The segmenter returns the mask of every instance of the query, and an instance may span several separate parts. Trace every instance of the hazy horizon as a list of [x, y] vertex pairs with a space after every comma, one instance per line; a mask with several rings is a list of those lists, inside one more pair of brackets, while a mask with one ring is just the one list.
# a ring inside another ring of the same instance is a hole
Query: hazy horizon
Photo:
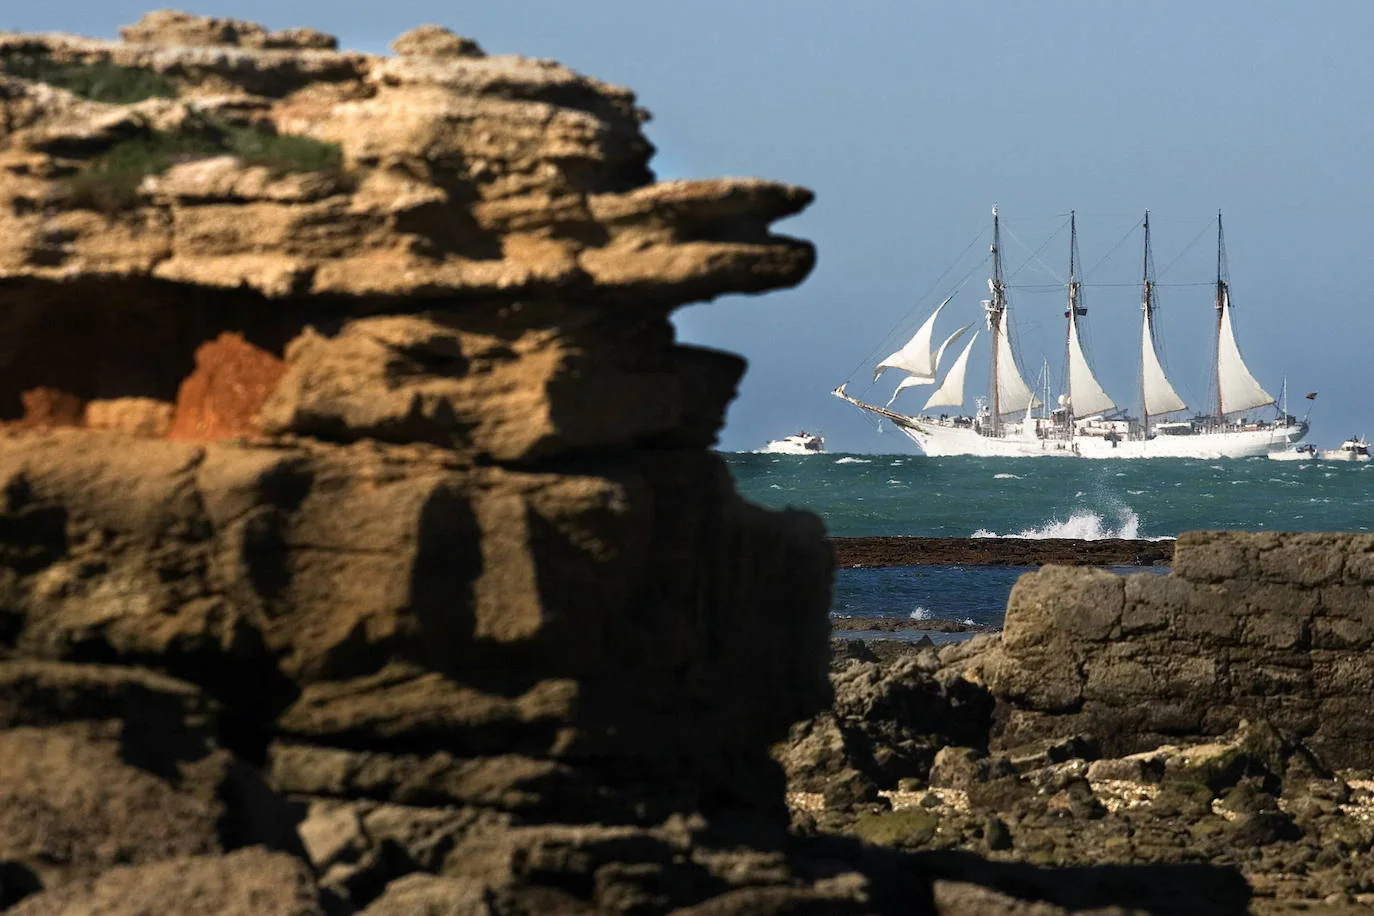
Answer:
[[[1131, 6], [1077, 0], [977, 5], [875, 3], [844, 9], [816, 0], [659, 6], [614, 0], [573, 5], [537, 0], [456, 8], [425, 0], [351, 9], [311, 1], [287, 5], [243, 2], [181, 4], [192, 12], [256, 20], [275, 28], [305, 24], [337, 35], [343, 47], [379, 53], [402, 31], [432, 21], [475, 39], [489, 52], [554, 58], [586, 74], [631, 88], [655, 118], [646, 126], [659, 178], [756, 175], [812, 188], [817, 202], [777, 230], [818, 244], [818, 268], [800, 288], [756, 297], [733, 296], [678, 312], [681, 339], [742, 353], [751, 363], [720, 447], [740, 451], [804, 428], [823, 431], [831, 451], [915, 451], [910, 443], [828, 394], [852, 373], [855, 391], [872, 375], [864, 357], [914, 331], [936, 299], [937, 278], [988, 223], [992, 203], [1031, 250], [1049, 238], [1067, 210], [1077, 209], [1083, 261], [1091, 269], [1149, 208], [1162, 282], [1207, 283], [1216, 251], [1205, 227], [1223, 210], [1237, 331], [1252, 372], [1276, 396], [1285, 376], [1299, 416], [1308, 405], [1300, 394], [1317, 390], [1310, 440], [1332, 447], [1349, 434], [1374, 432], [1362, 378], [1374, 321], [1363, 302], [1366, 226], [1374, 189], [1366, 174], [1374, 143], [1365, 95], [1374, 67], [1364, 41], [1374, 25], [1374, 6], [1349, 0], [1314, 5], [1226, 0], [1200, 5], [1174, 0]], [[1105, 387], [1122, 405], [1136, 403], [1139, 252], [1127, 244], [1087, 280], [1091, 353]], [[1205, 286], [1164, 288], [1161, 314], [1166, 360], [1189, 406], [1205, 407], [1211, 293]], [[62, 2], [0, 14], [0, 28], [110, 36], [153, 6], [115, 0], [92, 10]], [[1055, 378], [1062, 374], [1062, 292], [1012, 290], [1025, 374], [1035, 376], [1046, 359]], [[1067, 269], [1067, 238], [1052, 241], [1013, 286], [1051, 286]], [[971, 282], [940, 324], [943, 332], [975, 318], [981, 287]], [[985, 369], [970, 366], [968, 407], [984, 386]], [[897, 403], [913, 410], [924, 400], [918, 388]], [[884, 402], [892, 390], [886, 378], [870, 394]], [[1204, 238], [1164, 272], [1200, 231]]]

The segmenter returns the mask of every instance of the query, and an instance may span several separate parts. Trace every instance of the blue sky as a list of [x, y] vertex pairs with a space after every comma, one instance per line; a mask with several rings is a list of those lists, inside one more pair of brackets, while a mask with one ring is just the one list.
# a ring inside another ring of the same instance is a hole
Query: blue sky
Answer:
[[[1083, 261], [1093, 268], [1149, 207], [1162, 282], [1206, 282], [1213, 268], [1214, 241], [1209, 235], [1178, 257], [1220, 209], [1225, 213], [1232, 291], [1241, 343], [1256, 376], [1276, 395], [1285, 375], [1293, 391], [1317, 390], [1312, 439], [1329, 446], [1355, 431], [1374, 435], [1374, 410], [1367, 395], [1374, 328], [1368, 239], [1374, 222], [1374, 119], [1372, 115], [1374, 6], [1364, 0], [1106, 3], [1089, 0], [963, 3], [807, 0], [694, 0], [690, 3], [528, 0], [464, 4], [396, 0], [383, 4], [233, 2], [182, 4], [191, 11], [253, 19], [272, 27], [309, 25], [338, 35], [343, 46], [381, 53], [398, 33], [426, 21], [477, 39], [490, 52], [555, 58], [581, 71], [634, 89], [655, 118], [647, 125], [660, 177], [757, 175], [806, 185], [819, 195], [811, 209], [778, 228], [818, 243], [818, 268], [801, 288], [759, 297], [728, 297], [678, 313], [681, 338], [745, 354], [751, 365], [723, 436], [722, 448], [743, 450], [804, 427], [825, 432], [830, 450], [911, 451], [908, 443], [827, 394], [851, 373], [860, 391], [871, 373], [859, 363], [887, 338], [912, 332], [935, 299], [920, 298], [987, 223], [990, 204], [999, 204], [1009, 229], [1032, 249], [1049, 239], [1070, 208], [1078, 210]], [[1088, 278], [1087, 297], [1092, 354], [1106, 388], [1122, 403], [1136, 402], [1139, 252], [1133, 239]], [[1204, 401], [1213, 316], [1207, 287], [1164, 287], [1161, 320], [1167, 362], [1184, 398]], [[82, 4], [55, 2], [0, 12], [0, 28], [68, 31], [110, 37], [147, 7], [121, 0]], [[1012, 292], [1028, 376], [1047, 359], [1056, 378], [1062, 373], [1062, 305], [1057, 293]], [[974, 281], [952, 305], [944, 331], [975, 317], [981, 285]], [[1040, 255], [1051, 270], [1064, 273], [1068, 240], [1061, 234]], [[1051, 285], [1056, 278], [1035, 264], [1011, 282]], [[970, 394], [983, 387], [985, 361], [970, 366]], [[1009, 239], [1009, 267], [1026, 259]]]

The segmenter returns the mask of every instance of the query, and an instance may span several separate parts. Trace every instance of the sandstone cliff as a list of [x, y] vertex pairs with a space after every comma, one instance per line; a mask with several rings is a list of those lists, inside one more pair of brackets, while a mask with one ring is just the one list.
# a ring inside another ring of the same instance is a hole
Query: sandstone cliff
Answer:
[[123, 42], [0, 33], [0, 814], [0, 905], [19, 913], [180, 913], [618, 912], [864, 911], [877, 886], [850, 861], [787, 853], [781, 776], [766, 749], [795, 720], [823, 707], [830, 555], [816, 519], [743, 504], [710, 446], [744, 364], [736, 356], [675, 344], [668, 314], [681, 303], [799, 283], [815, 260], [810, 244], [770, 233], [769, 224], [806, 206], [809, 191], [752, 178], [655, 183], [633, 95], [548, 61], [486, 56], [473, 41], [431, 26], [401, 36], [391, 58], [339, 51], [327, 35], [163, 11], [123, 30]]

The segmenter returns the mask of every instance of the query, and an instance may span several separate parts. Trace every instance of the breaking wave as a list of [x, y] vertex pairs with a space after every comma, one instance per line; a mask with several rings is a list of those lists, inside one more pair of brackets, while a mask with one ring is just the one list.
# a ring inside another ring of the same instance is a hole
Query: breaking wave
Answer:
[[833, 462], [836, 464], [867, 464], [872, 462], [868, 459], [865, 459], [853, 457], [842, 457]]
[[1034, 539], [1065, 538], [1088, 540], [1113, 539], [1139, 539], [1140, 521], [1138, 515], [1128, 507], [1122, 511], [1119, 523], [1115, 527], [1100, 514], [1086, 510], [1075, 511], [1066, 519], [1053, 519], [1041, 526], [1030, 528], [1014, 533], [1001, 534], [985, 529], [979, 529], [972, 534], [973, 538], [989, 538], [1010, 537]]

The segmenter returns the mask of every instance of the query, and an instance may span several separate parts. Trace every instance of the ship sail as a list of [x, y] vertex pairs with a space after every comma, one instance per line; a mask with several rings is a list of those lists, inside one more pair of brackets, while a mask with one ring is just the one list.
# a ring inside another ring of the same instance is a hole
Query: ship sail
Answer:
[[1144, 315], [1142, 334], [1142, 376], [1145, 413], [1149, 415], [1162, 414], [1186, 409], [1186, 404], [1175, 391], [1169, 381], [1160, 362], [1156, 350], [1150, 313], [1146, 311]]
[[[972, 322], [958, 329], [948, 336], [936, 351], [932, 363], [932, 371], [936, 374], [946, 349], [972, 327]], [[915, 386], [928, 384], [934, 381], [933, 377], [929, 378], [915, 375], [908, 375], [897, 387], [885, 406], [891, 407], [898, 395], [906, 388]]]
[[931, 396], [924, 405], [923, 410], [928, 410], [935, 407], [957, 407], [962, 405], [964, 400], [964, 386], [968, 360], [978, 335], [976, 331], [952, 366], [943, 383]]
[[1070, 403], [1075, 419], [1102, 413], [1115, 408], [1115, 404], [1096, 379], [1088, 363], [1080, 342], [1076, 320], [1071, 320], [1069, 330], [1069, 379]]
[[928, 384], [935, 381], [938, 360], [938, 356], [932, 357], [931, 344], [935, 323], [942, 309], [954, 297], [950, 296], [940, 303], [928, 319], [902, 348], [888, 356], [874, 368], [874, 381], [878, 379], [887, 368], [895, 368], [904, 370], [920, 380], [912, 384]]
[[1143, 293], [1142, 304], [1143, 322], [1141, 340], [1141, 377], [1144, 423], [1147, 434], [1150, 416], [1185, 410], [1187, 405], [1178, 395], [1167, 378], [1157, 352], [1153, 326], [1154, 300], [1153, 260], [1150, 237], [1149, 210], [1144, 215]]
[[1068, 385], [1069, 405], [1074, 419], [1092, 416], [1114, 409], [1116, 405], [1097, 380], [1086, 358], [1081, 342], [1078, 327], [1079, 318], [1086, 314], [1086, 308], [1080, 305], [1081, 285], [1077, 276], [1078, 254], [1076, 228], [1076, 214], [1071, 211], [1070, 218], [1071, 235], [1070, 246], [1069, 294], [1066, 315], [1068, 322]]
[[1220, 297], [1221, 311], [1217, 360], [1218, 388], [1220, 402], [1219, 413], [1224, 414], [1242, 411], [1275, 403], [1275, 398], [1267, 393], [1248, 370], [1241, 356], [1234, 332], [1229, 301], [1229, 291], [1223, 289]]
[[1003, 415], [1020, 412], [1042, 406], [1042, 402], [1035, 395], [1022, 378], [1015, 362], [1007, 329], [1007, 322], [1004, 317], [997, 324], [996, 332], [997, 364], [996, 382], [997, 388], [998, 410]]

